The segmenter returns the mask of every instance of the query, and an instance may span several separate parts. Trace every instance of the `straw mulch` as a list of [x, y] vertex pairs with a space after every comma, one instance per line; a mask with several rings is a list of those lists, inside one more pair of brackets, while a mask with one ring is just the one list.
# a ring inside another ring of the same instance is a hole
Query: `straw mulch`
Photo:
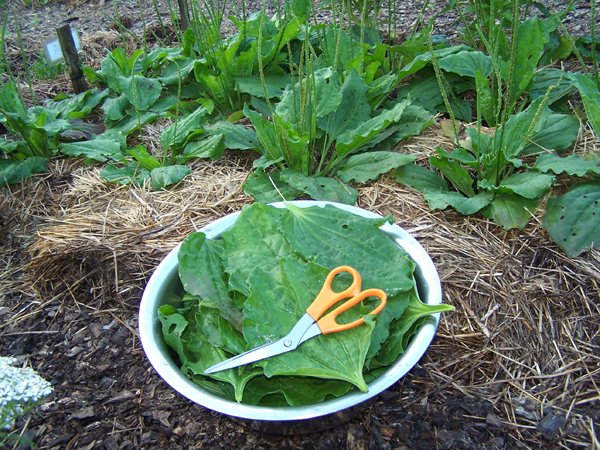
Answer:
[[[567, 258], [547, 237], [535, 216], [527, 230], [506, 232], [481, 217], [466, 218], [449, 211], [431, 212], [420, 195], [399, 185], [389, 176], [360, 188], [360, 206], [382, 214], [392, 214], [399, 225], [411, 232], [430, 254], [441, 276], [445, 301], [456, 306], [456, 312], [444, 314], [436, 339], [418, 368], [391, 389], [393, 402], [376, 403], [369, 414], [379, 417], [378, 430], [398, 445], [411, 445], [393, 432], [406, 417], [388, 405], [406, 412], [420, 410], [439, 448], [478, 448], [479, 438], [470, 435], [478, 430], [499, 448], [580, 447], [597, 448], [600, 392], [600, 252], [596, 250], [577, 258]], [[251, 201], [240, 188], [251, 167], [248, 159], [231, 154], [217, 162], [196, 162], [193, 173], [178, 186], [165, 192], [111, 185], [100, 180], [97, 168], [84, 166], [78, 161], [58, 161], [48, 174], [2, 192], [1, 201], [3, 246], [2, 308], [3, 323], [0, 330], [18, 335], [21, 325], [43, 317], [45, 308], [96, 313], [109, 312], [128, 328], [137, 355], [141, 354], [135, 328], [135, 316], [142, 288], [161, 258], [188, 234], [214, 220], [235, 211]], [[422, 136], [411, 140], [402, 150], [426, 156], [446, 140], [436, 126]], [[438, 433], [432, 415], [456, 414], [458, 408], [467, 434], [460, 439]], [[284, 442], [269, 440], [240, 427], [233, 435], [249, 434], [266, 446]], [[365, 417], [341, 430], [349, 436], [365, 425]], [[285, 441], [293, 447], [307, 441], [300, 437]], [[178, 436], [166, 435], [163, 442], [174, 443]], [[186, 400], [175, 398], [179, 405], [187, 405]], [[449, 408], [458, 398], [461, 405]]]

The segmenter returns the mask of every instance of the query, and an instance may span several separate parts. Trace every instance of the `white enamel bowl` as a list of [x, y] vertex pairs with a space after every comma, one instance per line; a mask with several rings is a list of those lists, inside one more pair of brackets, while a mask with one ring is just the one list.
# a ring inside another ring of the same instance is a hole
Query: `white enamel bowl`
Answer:
[[[423, 356], [435, 336], [440, 314], [435, 314], [421, 326], [403, 355], [381, 375], [368, 384], [368, 392], [352, 392], [340, 397], [312, 405], [297, 407], [266, 407], [243, 404], [214, 395], [202, 389], [182, 374], [169, 349], [163, 340], [157, 311], [160, 306], [168, 302], [172, 292], [181, 293], [183, 289], [178, 274], [178, 245], [161, 262], [151, 277], [143, 293], [139, 314], [139, 327], [141, 343], [148, 359], [158, 373], [171, 387], [190, 400], [209, 409], [231, 416], [256, 429], [269, 432], [288, 434], [314, 431], [337, 425], [348, 420], [370, 400], [402, 378]], [[416, 264], [415, 275], [421, 300], [429, 304], [440, 304], [442, 300], [439, 276], [430, 257], [419, 243], [407, 232], [395, 224], [386, 224], [380, 228], [404, 249]], [[369, 218], [379, 218], [379, 215], [357, 207], [323, 201], [293, 201], [294, 206], [302, 207], [332, 205], [357, 215]], [[238, 212], [226, 216], [211, 223], [200, 230], [210, 238], [215, 238], [232, 226], [238, 216]], [[285, 207], [285, 203], [274, 203], [275, 207]]]

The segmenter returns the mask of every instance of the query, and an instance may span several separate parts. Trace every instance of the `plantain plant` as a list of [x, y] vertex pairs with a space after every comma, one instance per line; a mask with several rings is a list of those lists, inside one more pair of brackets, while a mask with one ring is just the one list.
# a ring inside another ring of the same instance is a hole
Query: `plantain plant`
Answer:
[[[421, 191], [432, 209], [452, 208], [464, 215], [480, 213], [506, 229], [526, 227], [543, 197], [552, 189], [558, 175], [580, 176], [593, 178], [600, 174], [599, 159], [595, 154], [562, 156], [572, 147], [580, 131], [579, 120], [570, 114], [552, 111], [552, 107], [572, 91], [576, 77], [539, 67], [545, 56], [552, 34], [560, 26], [555, 15], [545, 19], [534, 17], [520, 21], [520, 3], [514, 0], [510, 3], [512, 10], [508, 20], [504, 8], [495, 9], [497, 2], [471, 2], [480, 6], [487, 5], [485, 13], [495, 20], [485, 21], [487, 29], [477, 23], [473, 27], [486, 51], [468, 49], [440, 58], [432, 58], [432, 64], [447, 110], [452, 113], [447, 86], [449, 76], [457, 77], [468, 85], [466, 91], [474, 93], [475, 126], [466, 128], [466, 138], [459, 141], [455, 133], [455, 148], [449, 152], [438, 147], [437, 154], [429, 158], [430, 168], [412, 165], [400, 168], [395, 175], [398, 181]], [[577, 231], [579, 253], [599, 241], [598, 226]], [[555, 214], [551, 213], [542, 222], [547, 229], [553, 227]], [[587, 223], [599, 220], [590, 214]], [[560, 227], [565, 228], [569, 222], [562, 220]], [[510, 30], [503, 29], [506, 23]]]

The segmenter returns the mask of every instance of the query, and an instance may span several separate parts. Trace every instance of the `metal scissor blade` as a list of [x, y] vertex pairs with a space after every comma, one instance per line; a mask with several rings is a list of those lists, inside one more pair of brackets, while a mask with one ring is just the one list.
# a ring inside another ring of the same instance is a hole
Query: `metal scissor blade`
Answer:
[[260, 346], [235, 356], [212, 366], [205, 370], [203, 374], [209, 374], [251, 363], [287, 352], [293, 350], [301, 343], [310, 338], [320, 334], [319, 330], [313, 319], [307, 314], [305, 314], [296, 324], [289, 334], [277, 341]]
[[284, 353], [291, 350], [290, 346], [285, 345], [286, 339], [289, 343], [289, 339], [286, 337], [272, 343], [266, 344], [235, 356], [210, 367], [204, 371], [205, 374], [209, 374], [228, 369], [244, 365], [264, 359]]

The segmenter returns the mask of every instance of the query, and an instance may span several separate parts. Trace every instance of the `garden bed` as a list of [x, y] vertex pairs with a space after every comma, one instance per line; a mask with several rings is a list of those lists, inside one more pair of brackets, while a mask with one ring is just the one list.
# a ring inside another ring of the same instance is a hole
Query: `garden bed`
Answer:
[[[100, 168], [78, 159], [51, 160], [47, 172], [2, 189], [0, 196], [0, 355], [16, 356], [20, 362], [31, 366], [52, 384], [55, 392], [31, 415], [20, 420], [16, 427], [41, 448], [433, 448], [588, 448], [598, 444], [599, 403], [600, 253], [597, 248], [576, 257], [567, 257], [542, 228], [542, 211], [538, 211], [525, 229], [507, 231], [482, 216], [466, 217], [452, 211], [431, 211], [421, 193], [400, 184], [389, 173], [366, 183], [354, 183], [360, 207], [384, 215], [391, 214], [398, 225], [410, 232], [430, 254], [441, 276], [444, 302], [456, 306], [456, 311], [443, 315], [436, 339], [419, 365], [346, 424], [316, 435], [277, 436], [258, 433], [229, 418], [191, 403], [167, 386], [147, 362], [138, 338], [137, 314], [141, 293], [154, 268], [167, 253], [193, 231], [253, 201], [242, 189], [256, 158], [247, 152], [227, 151], [218, 161], [197, 160], [190, 163], [191, 173], [178, 184], [167, 190], [109, 184], [99, 176]], [[438, 147], [453, 148], [440, 116], [428, 130], [401, 143], [397, 151], [414, 156], [416, 162], [426, 163]], [[584, 125], [575, 145], [576, 151], [600, 150], [598, 137]], [[39, 97], [68, 89], [65, 76], [34, 87]], [[163, 126], [159, 123], [148, 126], [137, 140], [156, 143]], [[72, 9], [87, 18], [92, 1]], [[89, 42], [101, 42], [108, 35], [90, 33]], [[105, 54], [98, 50], [95, 60], [87, 62], [97, 67]], [[122, 2], [135, 10], [137, 2]]]

